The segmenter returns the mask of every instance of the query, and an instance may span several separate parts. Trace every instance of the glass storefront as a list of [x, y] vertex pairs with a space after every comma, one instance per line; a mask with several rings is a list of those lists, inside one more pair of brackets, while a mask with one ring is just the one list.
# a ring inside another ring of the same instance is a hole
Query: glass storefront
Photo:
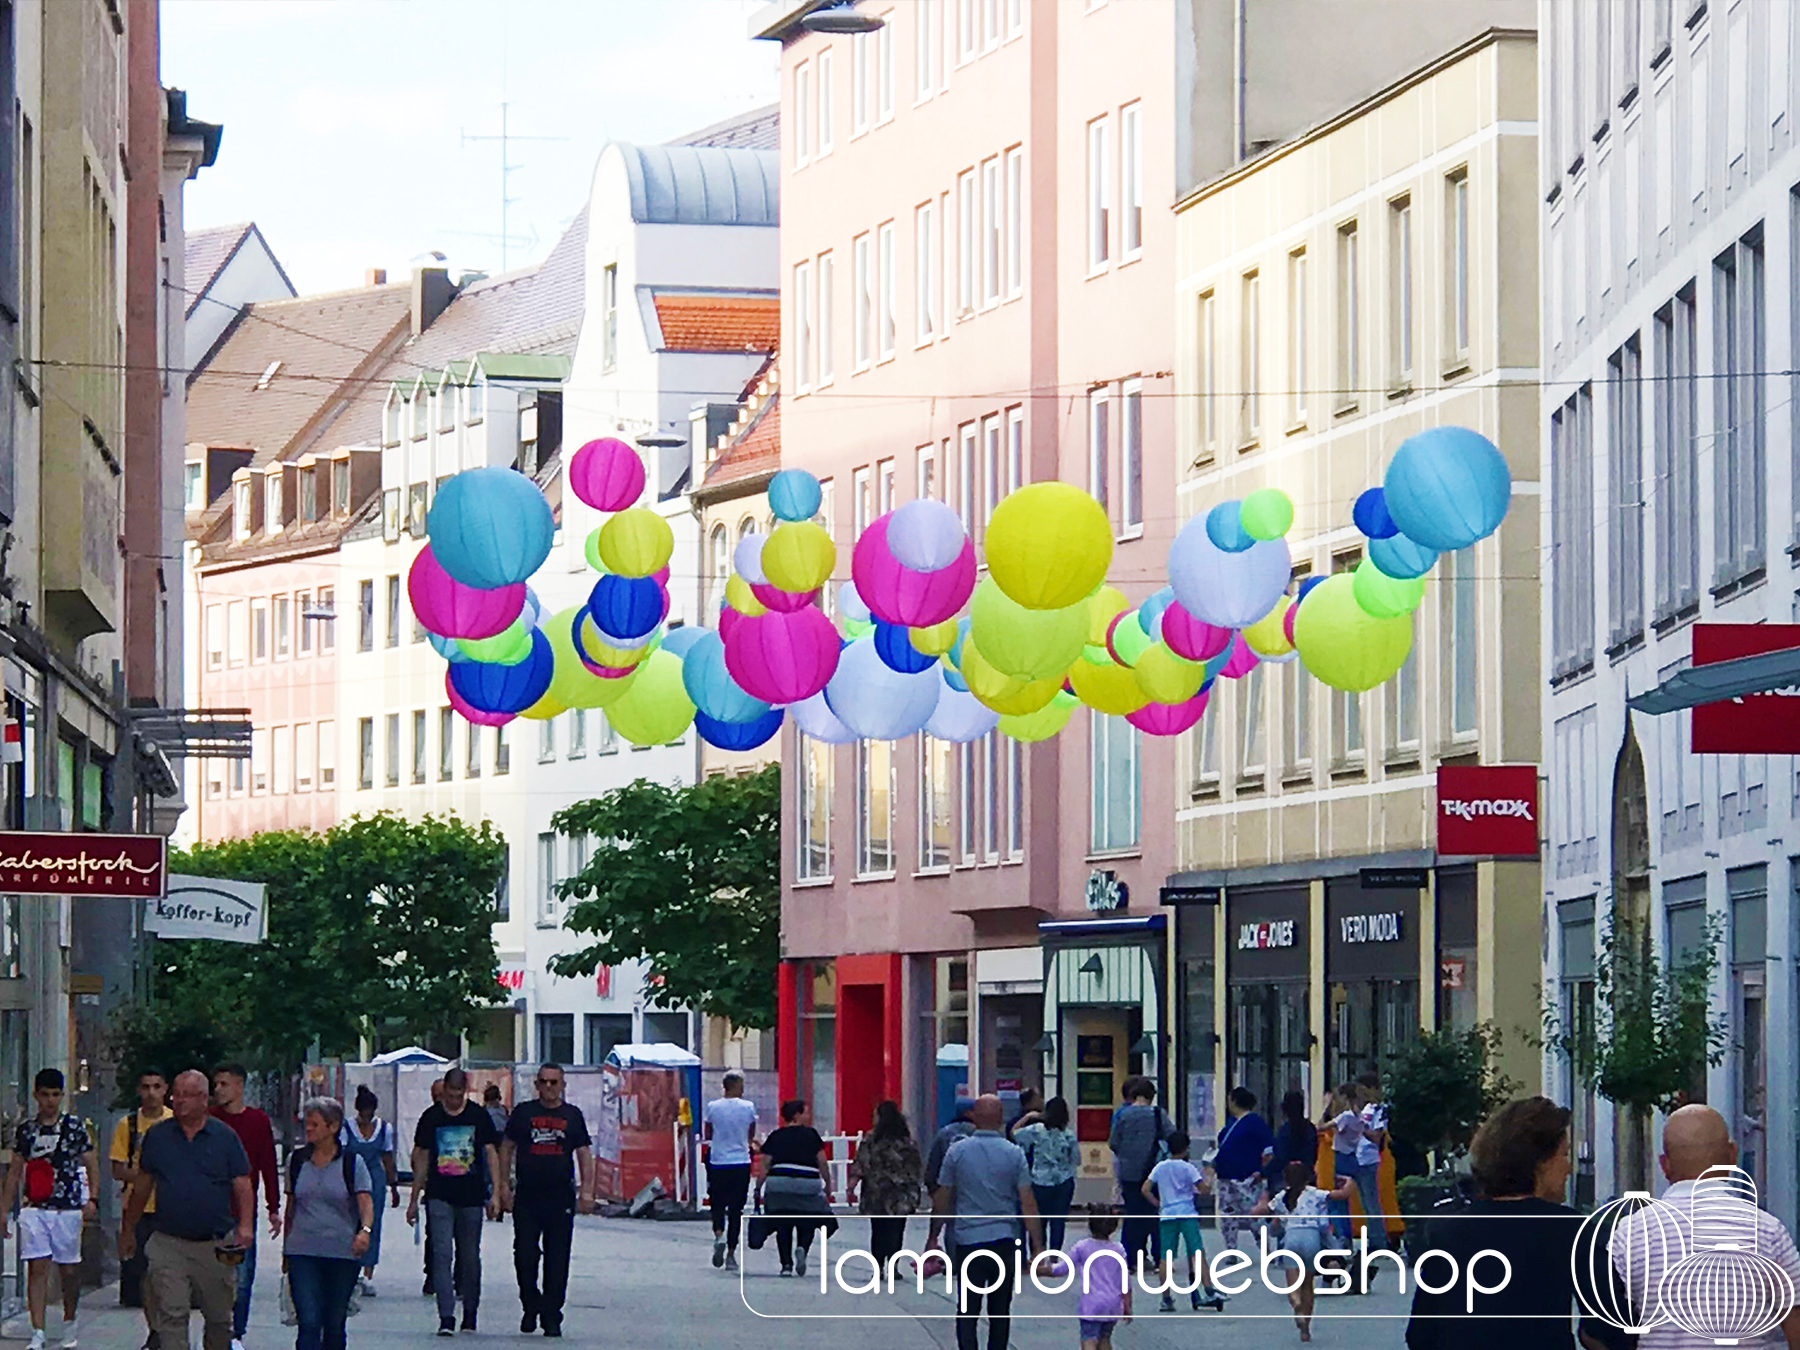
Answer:
[[1302, 885], [1229, 888], [1226, 901], [1227, 1005], [1226, 1082], [1219, 1085], [1220, 1093], [1242, 1085], [1255, 1095], [1265, 1118], [1276, 1119], [1281, 1096], [1293, 1089], [1310, 1098], [1310, 886]]
[[1202, 1119], [1201, 1103], [1214, 1101], [1215, 1053], [1218, 1042], [1215, 1008], [1217, 977], [1215, 949], [1219, 910], [1216, 903], [1186, 905], [1178, 910], [1177, 949], [1177, 996], [1180, 1013], [1180, 1110], [1171, 1105], [1171, 1113], [1195, 1136], [1209, 1135], [1214, 1122]]
[[1437, 948], [1439, 974], [1437, 1016], [1439, 1027], [1467, 1031], [1479, 1022], [1477, 992], [1479, 974], [1476, 876], [1473, 868], [1439, 869], [1436, 890]]
[[1419, 891], [1412, 889], [1363, 889], [1359, 877], [1331, 878], [1326, 885], [1326, 977], [1329, 989], [1327, 1017], [1327, 1074], [1333, 1086], [1351, 1080], [1369, 1069], [1384, 1073], [1395, 1057], [1417, 1041], [1420, 1026], [1419, 955]]

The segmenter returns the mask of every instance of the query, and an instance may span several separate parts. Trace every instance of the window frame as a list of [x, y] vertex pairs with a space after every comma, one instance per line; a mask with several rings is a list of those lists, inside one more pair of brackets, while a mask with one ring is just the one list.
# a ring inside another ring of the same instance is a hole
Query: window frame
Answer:
[[1121, 185], [1120, 210], [1120, 266], [1135, 261], [1143, 255], [1144, 197], [1142, 130], [1142, 102], [1137, 100], [1120, 109], [1120, 163]]
[[1087, 272], [1090, 277], [1106, 272], [1111, 268], [1110, 233], [1112, 205], [1111, 162], [1111, 120], [1109, 114], [1102, 114], [1086, 123], [1087, 176], [1086, 180], [1087, 222]]

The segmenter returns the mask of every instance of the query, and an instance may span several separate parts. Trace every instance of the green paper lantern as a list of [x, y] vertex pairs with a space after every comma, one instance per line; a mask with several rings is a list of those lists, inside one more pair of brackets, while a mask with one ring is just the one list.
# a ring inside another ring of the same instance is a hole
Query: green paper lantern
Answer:
[[1283, 538], [1293, 523], [1294, 513], [1293, 503], [1285, 492], [1274, 488], [1263, 488], [1252, 491], [1243, 499], [1240, 509], [1240, 526], [1253, 540], [1268, 541]]

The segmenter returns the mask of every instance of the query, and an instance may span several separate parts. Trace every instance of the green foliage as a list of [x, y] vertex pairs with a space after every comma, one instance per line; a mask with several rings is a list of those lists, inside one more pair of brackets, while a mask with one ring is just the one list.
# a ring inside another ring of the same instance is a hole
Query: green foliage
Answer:
[[589, 975], [599, 966], [645, 960], [661, 981], [648, 987], [647, 1001], [660, 1007], [693, 1007], [744, 1027], [763, 1028], [775, 1023], [775, 971], [779, 961], [780, 858], [780, 767], [772, 765], [748, 777], [714, 776], [690, 787], [671, 787], [642, 780], [559, 812], [552, 822], [563, 833], [586, 833], [599, 842], [582, 872], [560, 884], [560, 894], [577, 902], [564, 920], [565, 929], [592, 937], [587, 946], [552, 960], [552, 969], [563, 976]]
[[1522, 1085], [1502, 1073], [1497, 1063], [1502, 1035], [1492, 1024], [1481, 1024], [1468, 1029], [1425, 1033], [1396, 1059], [1384, 1076], [1391, 1131], [1395, 1141], [1432, 1154], [1441, 1170], [1466, 1153], [1480, 1124]]
[[233, 1049], [215, 1024], [191, 1016], [176, 1007], [140, 1005], [125, 1009], [114, 1029], [114, 1049], [118, 1064], [116, 1097], [112, 1104], [115, 1109], [135, 1108], [137, 1078], [146, 1070], [158, 1072], [171, 1084], [176, 1075], [192, 1068], [207, 1072], [232, 1055]]

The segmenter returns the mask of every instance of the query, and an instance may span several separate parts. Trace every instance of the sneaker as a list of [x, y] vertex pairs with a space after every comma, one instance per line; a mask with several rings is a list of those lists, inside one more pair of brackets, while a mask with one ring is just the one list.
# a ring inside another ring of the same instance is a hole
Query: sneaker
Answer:
[[46, 1344], [46, 1334], [43, 1330], [34, 1328], [30, 1338], [28, 1350], [45, 1350]]
[[726, 1248], [725, 1238], [722, 1234], [715, 1236], [713, 1245], [711, 1261], [713, 1268], [720, 1268], [724, 1265]]
[[474, 1310], [465, 1308], [460, 1329], [466, 1333], [472, 1333], [477, 1331], [477, 1318]]
[[1162, 1296], [1159, 1310], [1163, 1312], [1171, 1312], [1175, 1311], [1175, 1305], [1172, 1294], [1168, 1292], [1164, 1292]]
[[543, 1335], [548, 1338], [562, 1338], [562, 1333], [560, 1324], [546, 1324], [543, 1329]]
[[526, 1311], [521, 1317], [520, 1328], [521, 1334], [532, 1334], [537, 1330], [538, 1322], [536, 1314]]
[[455, 1318], [440, 1318], [436, 1334], [440, 1337], [450, 1337], [455, 1335]]
[[235, 1337], [231, 1340], [230, 1346], [230, 1350], [245, 1350], [244, 1344], [241, 1338]]
[[[783, 1266], [778, 1273], [782, 1277], [791, 1277], [795, 1274], [792, 1266]], [[42, 1350], [41, 1337], [34, 1350]]]
[[77, 1320], [69, 1319], [62, 1326], [60, 1344], [63, 1350], [73, 1350], [78, 1344], [78, 1335]]
[[1201, 1306], [1209, 1307], [1218, 1312], [1223, 1313], [1227, 1300], [1227, 1296], [1218, 1290], [1211, 1290], [1206, 1298], [1194, 1304], [1197, 1312]]
[[371, 1277], [364, 1277], [361, 1281], [361, 1288], [362, 1296], [368, 1298], [376, 1297], [377, 1291], [375, 1280]]
[[724, 1268], [728, 1271], [736, 1271], [739, 1267], [739, 1262], [735, 1250], [730, 1250], [726, 1252], [724, 1259]]
[[795, 1260], [795, 1272], [797, 1276], [804, 1277], [806, 1273], [808, 1253], [807, 1248], [799, 1248], [796, 1253]]

